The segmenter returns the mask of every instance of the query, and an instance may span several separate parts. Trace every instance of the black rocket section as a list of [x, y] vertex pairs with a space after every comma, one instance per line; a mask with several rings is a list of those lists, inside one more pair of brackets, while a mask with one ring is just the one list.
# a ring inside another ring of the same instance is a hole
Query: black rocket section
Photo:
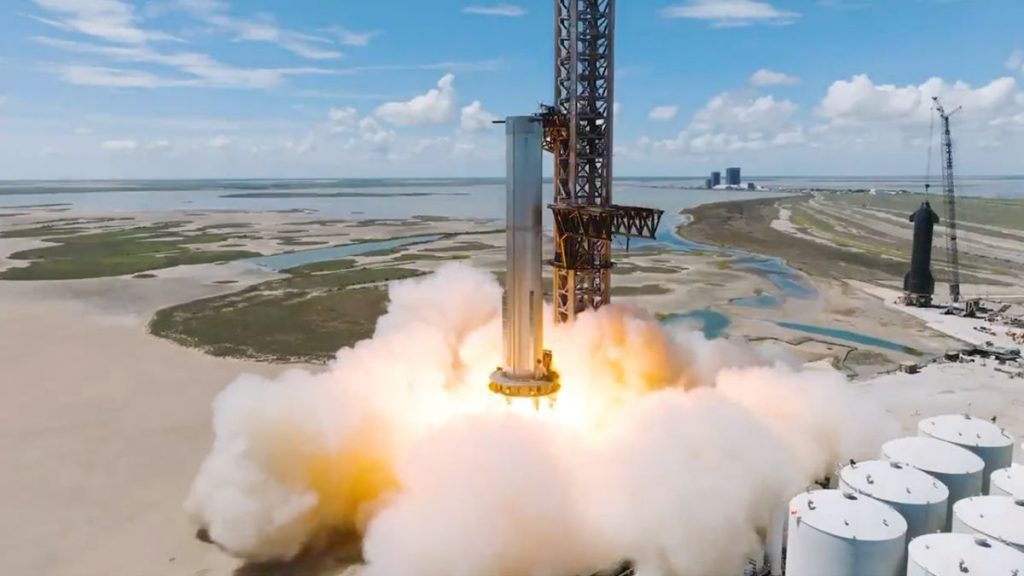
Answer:
[[916, 212], [910, 215], [909, 220], [914, 224], [913, 239], [913, 247], [910, 270], [904, 277], [904, 289], [907, 303], [911, 305], [924, 306], [930, 305], [934, 289], [934, 278], [930, 269], [934, 225], [939, 222], [939, 217], [933, 210], [928, 201], [924, 201]]

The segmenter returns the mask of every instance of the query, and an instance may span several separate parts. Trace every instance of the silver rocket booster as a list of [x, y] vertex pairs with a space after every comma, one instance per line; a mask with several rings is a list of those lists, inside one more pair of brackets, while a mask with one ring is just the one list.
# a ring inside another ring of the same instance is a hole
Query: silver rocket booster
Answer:
[[551, 354], [543, 349], [542, 228], [542, 151], [543, 125], [538, 118], [531, 116], [516, 116], [506, 118], [506, 216], [507, 226], [506, 251], [507, 265], [503, 305], [504, 355], [503, 366], [491, 375], [490, 390], [511, 397], [541, 397], [553, 394], [559, 390], [557, 374], [551, 369]]

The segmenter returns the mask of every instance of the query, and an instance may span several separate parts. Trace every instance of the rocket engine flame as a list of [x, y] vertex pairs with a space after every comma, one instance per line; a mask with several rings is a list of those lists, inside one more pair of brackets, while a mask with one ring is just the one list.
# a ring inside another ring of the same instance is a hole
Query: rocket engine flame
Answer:
[[492, 275], [455, 263], [428, 277], [393, 283], [388, 312], [379, 320], [373, 337], [341, 351], [324, 374], [295, 370], [273, 380], [243, 375], [214, 400], [214, 445], [200, 468], [185, 505], [191, 520], [221, 546], [239, 557], [256, 560], [288, 559], [334, 530], [361, 534], [366, 576], [525, 576], [588, 573], [630, 557], [643, 574], [700, 576], [736, 573], [756, 549], [774, 504], [823, 474], [840, 458], [869, 457], [896, 425], [834, 371], [802, 369], [741, 343], [705, 340], [701, 334], [666, 327], [637, 311], [613, 305], [581, 316], [572, 324], [545, 327], [564, 385], [554, 409], [510, 408], [484, 384], [501, 356], [501, 290]]

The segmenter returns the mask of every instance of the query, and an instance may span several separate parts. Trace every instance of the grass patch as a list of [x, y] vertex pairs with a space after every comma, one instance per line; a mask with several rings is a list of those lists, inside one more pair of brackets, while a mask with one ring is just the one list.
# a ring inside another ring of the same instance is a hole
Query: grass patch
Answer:
[[279, 362], [325, 362], [332, 358], [338, 349], [355, 343], [372, 335], [377, 318], [385, 312], [388, 299], [386, 291], [379, 283], [425, 274], [421, 271], [405, 268], [357, 268], [335, 272], [299, 273], [285, 279], [268, 281], [234, 293], [195, 301], [160, 310], [150, 322], [150, 332], [186, 346], [199, 348], [212, 355], [245, 358]]
[[315, 246], [327, 244], [329, 243], [325, 241], [313, 240], [303, 240], [298, 238], [288, 237], [280, 237], [276, 239], [281, 246]]
[[646, 284], [639, 286], [613, 286], [611, 289], [611, 296], [635, 296], [658, 295], [669, 294], [671, 290], [659, 284]]
[[460, 254], [443, 255], [435, 254], [430, 254], [422, 252], [410, 252], [401, 254], [389, 261], [397, 263], [404, 262], [431, 261], [443, 261], [462, 260], [469, 259], [470, 255]]
[[200, 250], [195, 245], [218, 243], [230, 239], [228, 235], [199, 232], [194, 234], [178, 233], [173, 230], [181, 226], [182, 222], [165, 222], [148, 226], [45, 238], [56, 245], [15, 252], [10, 259], [31, 261], [28, 266], [8, 269], [0, 272], [0, 280], [56, 280], [90, 278], [124, 275], [183, 265], [221, 262], [260, 255], [254, 252], [237, 250]]
[[473, 241], [475, 242], [462, 242], [449, 246], [434, 248], [430, 248], [424, 249], [425, 252], [438, 253], [464, 252], [471, 251], [480, 251], [493, 249], [496, 247], [489, 244]]

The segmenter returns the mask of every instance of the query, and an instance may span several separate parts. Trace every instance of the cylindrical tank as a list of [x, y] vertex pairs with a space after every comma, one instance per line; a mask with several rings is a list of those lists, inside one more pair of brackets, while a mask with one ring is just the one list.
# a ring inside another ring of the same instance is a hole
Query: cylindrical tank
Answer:
[[988, 420], [976, 418], [969, 415], [943, 415], [919, 421], [918, 428], [919, 435], [932, 437], [964, 447], [982, 458], [985, 463], [982, 489], [984, 493], [988, 493], [990, 475], [995, 471], [1009, 466], [1012, 462], [1014, 441], [1012, 436], [1002, 428]]
[[1014, 464], [1009, 467], [993, 472], [990, 481], [990, 487], [989, 494], [1009, 496], [1020, 500], [1024, 500], [1024, 466], [1018, 464]]
[[892, 508], [875, 500], [839, 490], [819, 490], [798, 495], [790, 501], [786, 569], [787, 576], [861, 576], [869, 574], [873, 576], [900, 576], [904, 574], [907, 524], [901, 515]]
[[951, 527], [952, 517], [952, 506], [961, 499], [982, 494], [982, 473], [985, 465], [982, 459], [964, 448], [933, 438], [919, 436], [896, 439], [883, 444], [882, 457], [887, 460], [907, 464], [929, 474], [945, 484], [949, 492], [945, 527], [946, 531]]
[[930, 270], [934, 226], [940, 219], [930, 206], [929, 202], [925, 201], [909, 218], [914, 224], [912, 253], [910, 269], [904, 277], [904, 290], [909, 303], [920, 305], [926, 305], [930, 304], [934, 290], [934, 278]]
[[1024, 575], [1024, 554], [999, 542], [980, 536], [955, 533], [928, 534], [912, 540], [908, 548], [907, 576], [1003, 576]]
[[960, 501], [954, 507], [953, 531], [957, 532], [978, 534], [1004, 543], [1024, 553], [1024, 500], [1016, 500], [1007, 496], [979, 496]]
[[908, 540], [924, 534], [939, 532], [945, 528], [948, 511], [948, 489], [943, 483], [926, 473], [910, 466], [897, 462], [874, 460], [849, 465], [840, 470], [838, 487], [875, 499], [892, 507], [903, 516], [908, 525], [907, 534]]

